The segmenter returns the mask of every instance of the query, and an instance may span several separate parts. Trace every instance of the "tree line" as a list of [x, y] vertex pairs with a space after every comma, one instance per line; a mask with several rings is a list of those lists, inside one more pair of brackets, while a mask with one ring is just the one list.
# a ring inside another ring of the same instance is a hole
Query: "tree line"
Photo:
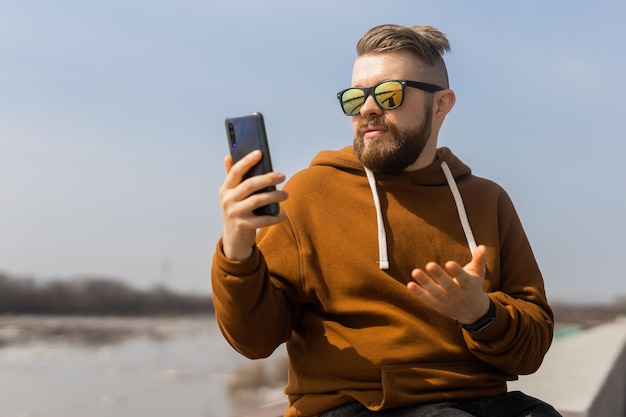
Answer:
[[131, 316], [214, 314], [214, 309], [211, 294], [185, 294], [173, 291], [161, 285], [145, 290], [140, 290], [132, 287], [120, 280], [111, 278], [87, 277], [42, 282], [31, 278], [16, 277], [0, 272], [0, 314], [38, 314], [61, 315], [108, 315]]

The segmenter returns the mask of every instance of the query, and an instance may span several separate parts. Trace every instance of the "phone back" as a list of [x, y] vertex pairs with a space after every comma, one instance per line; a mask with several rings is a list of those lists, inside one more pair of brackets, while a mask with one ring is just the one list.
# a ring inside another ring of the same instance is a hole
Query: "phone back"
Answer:
[[246, 173], [245, 178], [273, 171], [272, 168], [267, 137], [263, 117], [261, 113], [256, 112], [244, 115], [227, 117], [225, 122], [228, 135], [230, 153], [234, 162], [236, 162], [252, 151], [258, 149], [262, 151], [263, 155], [262, 160]]
[[[254, 150], [258, 149], [262, 151], [262, 159], [255, 165], [244, 175], [244, 179], [257, 175], [264, 174], [272, 171], [272, 167], [264, 120], [261, 113], [256, 112], [244, 115], [227, 117], [225, 123], [227, 133], [230, 153], [234, 163], [237, 162], [246, 155]], [[256, 215], [276, 215], [279, 211], [278, 203], [274, 203], [267, 206], [263, 206], [253, 210]], [[268, 187], [258, 191], [258, 193], [276, 190], [276, 187]]]

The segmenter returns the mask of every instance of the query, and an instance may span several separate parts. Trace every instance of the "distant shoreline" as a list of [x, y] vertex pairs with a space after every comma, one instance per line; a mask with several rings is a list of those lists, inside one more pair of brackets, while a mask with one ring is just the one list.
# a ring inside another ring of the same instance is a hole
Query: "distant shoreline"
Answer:
[[50, 342], [60, 342], [86, 346], [100, 346], [104, 344], [116, 344], [131, 338], [143, 337], [157, 341], [169, 340], [182, 334], [190, 332], [194, 333], [206, 330], [215, 320], [213, 313], [200, 315], [136, 317], [104, 316], [91, 316], [27, 315], [0, 315], [0, 348], [12, 345], [43, 341]]
[[157, 286], [148, 290], [138, 290], [117, 279], [85, 277], [68, 280], [49, 281], [42, 283], [30, 278], [22, 278], [0, 273], [0, 314], [12, 314], [100, 316], [170, 316], [214, 313], [214, 308], [211, 294], [185, 294], [171, 290], [164, 286]]

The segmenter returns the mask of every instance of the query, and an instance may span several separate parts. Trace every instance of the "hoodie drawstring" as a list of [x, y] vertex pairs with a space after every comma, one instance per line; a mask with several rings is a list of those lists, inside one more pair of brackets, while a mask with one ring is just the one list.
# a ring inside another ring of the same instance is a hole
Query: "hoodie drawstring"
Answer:
[[450, 169], [445, 161], [442, 161], [441, 167], [447, 180], [450, 189], [453, 195], [456, 204], [458, 215], [462, 225], [471, 254], [473, 255], [476, 249], [477, 245], [472, 232], [463, 202], [462, 198]]
[[386, 234], [383, 219], [381, 207], [374, 175], [372, 171], [365, 167], [365, 170], [372, 193], [377, 215], [378, 234], [379, 252], [379, 265], [380, 269], [389, 269]]
[[[379, 254], [379, 265], [380, 269], [389, 269], [389, 264], [386, 235], [381, 207], [374, 174], [370, 169], [364, 167], [372, 193], [377, 215]], [[472, 255], [477, 247], [460, 193], [450, 169], [445, 161], [442, 161], [441, 166], [442, 169], [454, 198], [459, 218], [465, 235], [467, 240], [469, 249]]]

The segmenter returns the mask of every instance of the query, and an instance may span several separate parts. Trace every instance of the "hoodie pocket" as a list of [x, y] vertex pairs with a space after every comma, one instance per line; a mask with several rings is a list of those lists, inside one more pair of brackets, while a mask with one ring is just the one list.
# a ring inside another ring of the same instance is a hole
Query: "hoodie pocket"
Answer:
[[490, 396], [506, 391], [506, 377], [494, 368], [479, 362], [446, 362], [442, 363], [400, 365], [390, 366], [381, 368], [381, 376], [383, 397], [378, 409], [395, 407], [422, 402], [427, 402], [458, 398], [465, 398], [477, 396]]

